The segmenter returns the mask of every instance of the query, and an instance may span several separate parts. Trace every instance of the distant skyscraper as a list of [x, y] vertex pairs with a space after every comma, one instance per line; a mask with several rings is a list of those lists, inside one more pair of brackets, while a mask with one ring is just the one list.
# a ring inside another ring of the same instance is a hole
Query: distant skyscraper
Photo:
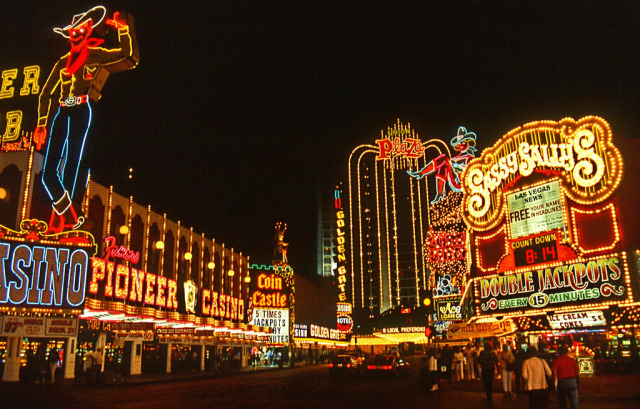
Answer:
[[340, 191], [341, 183], [333, 189], [326, 189], [321, 192], [319, 196], [318, 215], [317, 224], [318, 222], [317, 255], [318, 265], [317, 274], [323, 277], [330, 277], [335, 276], [337, 267], [336, 252], [336, 211], [335, 207], [336, 195], [336, 190]]

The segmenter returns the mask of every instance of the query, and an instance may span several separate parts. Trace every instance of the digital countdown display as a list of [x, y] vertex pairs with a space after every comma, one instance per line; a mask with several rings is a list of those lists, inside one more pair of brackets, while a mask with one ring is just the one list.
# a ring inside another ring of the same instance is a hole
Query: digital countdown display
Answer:
[[513, 251], [515, 260], [515, 267], [533, 266], [533, 265], [551, 262], [558, 260], [558, 237], [557, 232], [552, 232], [512, 241], [511, 246]]

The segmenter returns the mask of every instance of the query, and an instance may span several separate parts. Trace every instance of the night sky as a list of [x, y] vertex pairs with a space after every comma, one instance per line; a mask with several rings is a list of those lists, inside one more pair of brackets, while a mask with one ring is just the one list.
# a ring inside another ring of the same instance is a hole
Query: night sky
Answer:
[[[268, 263], [273, 250], [273, 227], [276, 221], [287, 221], [290, 262], [303, 274], [314, 275], [317, 197], [320, 188], [328, 192], [345, 172], [348, 155], [359, 144], [372, 144], [382, 131], [399, 120], [410, 124], [422, 140], [439, 137], [449, 141], [460, 125], [477, 134], [480, 149], [490, 145], [507, 131], [532, 120], [599, 115], [608, 120], [616, 134], [639, 137], [640, 3], [635, 1], [492, 2], [480, 1], [441, 1], [284, 2], [270, 1], [106, 1], [107, 11], [129, 11], [134, 17], [142, 61], [136, 70], [110, 76], [97, 109], [90, 155], [92, 178], [167, 216], [251, 257], [254, 262]], [[51, 29], [69, 24], [72, 16], [100, 3], [82, 1], [3, 1], [0, 10], [0, 70], [39, 63], [45, 78], [56, 59], [68, 51], [67, 43]], [[134, 168], [132, 181], [127, 180], [128, 168]]]

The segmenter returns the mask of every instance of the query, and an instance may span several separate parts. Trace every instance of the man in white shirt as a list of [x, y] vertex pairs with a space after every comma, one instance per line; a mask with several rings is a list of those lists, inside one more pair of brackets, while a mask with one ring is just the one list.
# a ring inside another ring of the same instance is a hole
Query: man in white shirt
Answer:
[[552, 372], [547, 362], [537, 356], [537, 350], [535, 346], [529, 346], [526, 351], [529, 358], [524, 361], [522, 369], [522, 377], [524, 381], [525, 388], [528, 392], [529, 398], [529, 405], [530, 409], [546, 409], [548, 401], [548, 385], [545, 377], [551, 377]]

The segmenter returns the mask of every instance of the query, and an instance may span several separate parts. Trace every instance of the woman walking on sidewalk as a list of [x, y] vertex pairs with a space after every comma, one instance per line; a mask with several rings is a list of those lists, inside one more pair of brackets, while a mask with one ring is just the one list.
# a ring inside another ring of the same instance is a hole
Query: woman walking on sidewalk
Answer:
[[530, 409], [546, 409], [548, 401], [548, 385], [545, 377], [551, 377], [552, 373], [547, 363], [542, 359], [537, 356], [537, 350], [535, 346], [529, 346], [527, 350], [528, 359], [523, 362], [522, 377], [525, 383], [525, 388], [528, 392], [529, 398], [529, 405]]
[[464, 360], [465, 358], [460, 347], [459, 346], [453, 356], [453, 362], [456, 381], [462, 381], [464, 378]]
[[489, 342], [485, 342], [483, 351], [479, 355], [477, 360], [479, 365], [481, 369], [481, 375], [483, 384], [488, 401], [492, 400], [493, 384], [494, 375], [497, 361], [496, 357], [492, 350], [491, 344]]
[[499, 361], [501, 373], [502, 373], [503, 389], [505, 395], [512, 395], [512, 375], [514, 368], [515, 357], [507, 345], [503, 345], [502, 351], [499, 355]]

